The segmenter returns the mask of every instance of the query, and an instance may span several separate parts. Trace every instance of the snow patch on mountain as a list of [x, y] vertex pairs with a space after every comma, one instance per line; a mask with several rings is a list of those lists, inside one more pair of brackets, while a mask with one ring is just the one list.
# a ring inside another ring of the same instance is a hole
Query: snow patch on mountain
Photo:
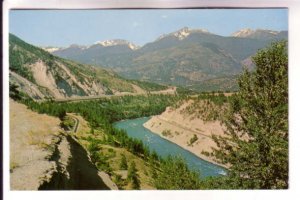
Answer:
[[139, 48], [140, 47], [132, 43], [125, 40], [117, 39], [114, 40], [108, 40], [102, 41], [98, 41], [94, 44], [98, 44], [101, 45], [105, 47], [112, 46], [123, 45], [127, 45], [130, 49], [135, 50]]
[[42, 49], [50, 53], [57, 51], [62, 49], [63, 48], [55, 47], [41, 47]]
[[179, 30], [168, 34], [164, 34], [157, 39], [156, 41], [160, 40], [166, 37], [172, 36], [178, 38], [176, 39], [182, 40], [188, 37], [190, 34], [195, 33], [200, 33], [211, 34], [208, 30], [204, 29], [191, 29], [187, 27], [185, 27]]
[[254, 30], [247, 28], [243, 29], [242, 29], [238, 31], [233, 33], [231, 36], [236, 37], [246, 37], [254, 33]]
[[264, 33], [274, 35], [276, 35], [280, 32], [276, 31], [270, 30], [259, 29], [253, 30], [249, 28], [244, 28], [246, 29], [242, 29], [233, 33], [231, 36], [235, 37], [239, 37], [243, 38], [248, 37], [257, 33]]
[[182, 29], [181, 29], [178, 31], [172, 34], [180, 40], [182, 40], [190, 35], [190, 32], [188, 28], [186, 27]]

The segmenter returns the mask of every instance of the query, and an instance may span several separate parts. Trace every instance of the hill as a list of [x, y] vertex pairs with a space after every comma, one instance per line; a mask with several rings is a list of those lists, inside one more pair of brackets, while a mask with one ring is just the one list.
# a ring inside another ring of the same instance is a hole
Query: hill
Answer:
[[106, 95], [125, 93], [135, 93], [147, 90], [154, 90], [165, 89], [166, 87], [160, 85], [134, 81], [126, 80], [110, 70], [106, 70], [101, 68], [90, 65], [83, 64], [57, 57], [42, 49], [29, 44], [23, 41], [14, 35], [10, 34], [9, 41], [9, 55], [10, 85], [17, 85], [21, 91], [33, 98], [38, 99], [49, 97], [52, 98], [61, 98], [83, 96], [94, 96], [108, 94]]

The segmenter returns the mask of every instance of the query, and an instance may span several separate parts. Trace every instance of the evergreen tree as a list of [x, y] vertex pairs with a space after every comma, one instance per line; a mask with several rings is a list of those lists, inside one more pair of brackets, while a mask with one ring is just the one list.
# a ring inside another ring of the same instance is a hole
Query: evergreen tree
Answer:
[[140, 184], [139, 175], [137, 174], [138, 170], [137, 171], [135, 163], [133, 160], [130, 164], [128, 171], [128, 175], [127, 179], [129, 180], [131, 184], [131, 188], [134, 189], [140, 189]]
[[9, 94], [10, 98], [11, 98], [17, 101], [22, 99], [20, 91], [18, 89], [18, 85], [10, 83], [9, 84]]
[[231, 184], [230, 188], [250, 188], [267, 189], [288, 188], [288, 68], [287, 45], [286, 41], [282, 41], [273, 44], [268, 48], [259, 51], [253, 58], [256, 68], [254, 72], [245, 71], [239, 79], [239, 91], [233, 98], [225, 124], [227, 128], [226, 137], [221, 137], [213, 136], [219, 148], [214, 150], [212, 154], [222, 163], [230, 166], [229, 175], [225, 184]]
[[199, 173], [189, 170], [189, 169], [185, 161], [181, 158], [176, 158], [169, 157], [161, 163], [160, 170], [157, 174], [154, 174], [157, 176], [154, 181], [154, 183], [157, 189], [168, 189], [177, 190], [188, 189], [190, 190], [195, 189], [199, 189], [200, 187]]
[[60, 110], [58, 114], [58, 116], [60, 120], [64, 120], [64, 119], [66, 115], [66, 111], [64, 110]]
[[121, 154], [121, 158], [120, 167], [121, 170], [127, 170], [128, 166], [127, 164], [127, 160], [124, 154]]

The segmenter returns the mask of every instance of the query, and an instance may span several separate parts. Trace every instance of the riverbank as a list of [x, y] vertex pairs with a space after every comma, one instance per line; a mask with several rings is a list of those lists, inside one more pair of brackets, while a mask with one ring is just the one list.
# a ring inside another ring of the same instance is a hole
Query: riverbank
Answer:
[[170, 141], [159, 136], [158, 134], [154, 133], [143, 126], [146, 122], [151, 119], [148, 117], [144, 117], [140, 118], [132, 119], [121, 121], [114, 123], [114, 127], [118, 129], [122, 129], [126, 131], [129, 137], [142, 141], [144, 145], [148, 146], [150, 151], [156, 151], [157, 155], [163, 158], [167, 158], [168, 156], [177, 157], [181, 157], [185, 160], [187, 165], [188, 165], [189, 169], [194, 170], [200, 172], [200, 177], [203, 178], [211, 176], [218, 176], [222, 174], [226, 173], [223, 167], [221, 167], [205, 160], [200, 158], [194, 154], [189, 151]]
[[[192, 103], [192, 101], [189, 101], [182, 104], [179, 108], [175, 109], [176, 108], [167, 107], [165, 112], [160, 115], [152, 116], [150, 120], [143, 124], [143, 126], [152, 132], [157, 134], [161, 137], [165, 139], [178, 145], [184, 149], [192, 153], [198, 157], [202, 159], [217, 165], [227, 168], [227, 167], [218, 163], [212, 158], [201, 153], [204, 152], [212, 152], [212, 148], [217, 148], [216, 144], [212, 138], [212, 134], [219, 135], [224, 135], [224, 127], [222, 126], [220, 121], [210, 121], [206, 122], [199, 118], [196, 118], [183, 113], [184, 109]], [[191, 143], [191, 142], [196, 136], [197, 140]]]

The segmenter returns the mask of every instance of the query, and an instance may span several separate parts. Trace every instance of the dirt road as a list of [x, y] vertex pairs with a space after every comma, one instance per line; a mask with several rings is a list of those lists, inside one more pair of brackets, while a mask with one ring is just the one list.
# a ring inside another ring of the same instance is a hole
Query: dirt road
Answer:
[[[105, 98], [109, 98], [125, 96], [134, 96], [152, 94], [157, 94], [172, 95], [176, 94], [176, 87], [172, 87], [165, 90], [157, 91], [146, 92], [140, 93], [142, 92], [136, 93], [130, 93], [126, 92], [112, 95], [106, 95], [88, 96], [73, 97], [61, 98], [57, 98], [53, 100], [56, 102], [65, 102], [76, 101], [93, 100]], [[37, 100], [40, 102], [44, 101], [46, 100]]]

